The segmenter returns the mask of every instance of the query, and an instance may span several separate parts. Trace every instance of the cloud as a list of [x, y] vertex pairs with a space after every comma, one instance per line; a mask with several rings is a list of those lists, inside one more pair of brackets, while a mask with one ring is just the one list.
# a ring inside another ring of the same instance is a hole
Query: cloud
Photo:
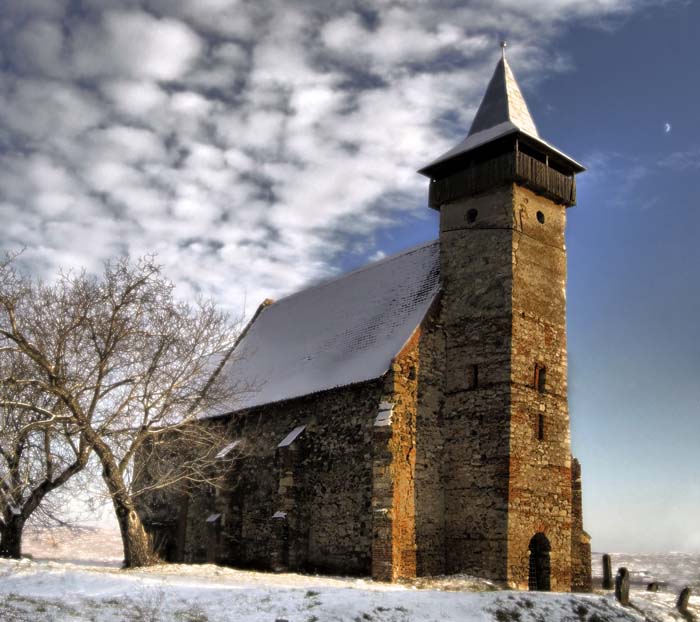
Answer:
[[159, 85], [152, 81], [142, 81], [118, 79], [102, 81], [101, 91], [115, 109], [116, 114], [124, 114], [138, 118], [144, 118], [162, 108], [167, 104], [169, 96]]
[[[43, 80], [32, 78], [18, 79], [10, 76], [0, 91], [0, 114], [5, 130], [12, 133], [12, 138], [18, 141], [29, 141], [29, 147], [39, 150], [73, 140], [84, 130], [99, 123], [104, 115], [99, 102], [92, 93], [73, 83], [51, 80]], [[47, 141], [41, 143], [33, 141]]]
[[427, 62], [434, 58], [442, 51], [462, 52], [471, 55], [483, 50], [488, 44], [488, 38], [484, 36], [467, 37], [459, 26], [449, 23], [438, 23], [428, 37], [423, 25], [416, 21], [412, 12], [402, 7], [391, 7], [374, 28], [362, 22], [361, 17], [355, 13], [349, 13], [328, 22], [321, 31], [321, 37], [327, 48], [342, 55], [351, 55], [356, 58], [363, 59], [369, 64], [376, 63], [383, 67], [410, 64], [414, 62]]
[[77, 27], [73, 45], [74, 67], [80, 77], [102, 77], [106, 75], [126, 75], [131, 77], [167, 81], [177, 80], [183, 76], [201, 53], [202, 44], [196, 33], [186, 24], [179, 20], [171, 18], [157, 18], [142, 11], [104, 12], [98, 27], [88, 24], [81, 24]]
[[303, 0], [123, 0], [118, 11], [108, 0], [86, 0], [80, 6], [60, 0], [7, 0], [0, 28], [0, 214], [4, 221], [4, 247], [26, 246], [25, 266], [48, 276], [60, 265], [94, 267], [114, 253], [156, 253], [185, 297], [201, 291], [238, 310], [246, 299], [249, 312], [264, 296], [275, 298], [338, 271], [339, 257], [351, 251], [372, 259], [384, 254], [374, 241], [378, 228], [421, 216], [427, 184], [414, 171], [465, 135], [498, 53], [497, 42], [505, 35], [513, 41], [508, 54], [521, 81], [527, 85], [549, 71], [569, 70], [566, 57], [554, 51], [554, 43], [571, 23], [592, 22], [637, 10], [647, 2], [627, 0], [502, 0], [471, 3], [365, 0], [355, 2]]
[[693, 147], [686, 150], [673, 152], [660, 159], [658, 163], [660, 167], [680, 171], [685, 171], [700, 168], [700, 147]]
[[61, 68], [61, 61], [64, 51], [64, 39], [62, 30], [58, 22], [44, 19], [37, 19], [28, 22], [17, 34], [14, 52], [20, 66], [44, 75], [55, 77], [61, 76], [63, 72]]

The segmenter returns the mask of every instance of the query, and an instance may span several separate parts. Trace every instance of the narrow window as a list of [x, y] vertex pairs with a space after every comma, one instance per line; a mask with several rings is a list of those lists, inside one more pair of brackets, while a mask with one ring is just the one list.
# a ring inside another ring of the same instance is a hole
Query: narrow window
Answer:
[[474, 223], [477, 218], [478, 214], [478, 210], [473, 208], [467, 211], [467, 222], [470, 223]]
[[537, 440], [541, 441], [544, 440], [544, 419], [545, 421], [544, 415], [540, 413], [537, 419], [537, 428], [536, 432]]
[[536, 388], [538, 392], [543, 393], [545, 392], [546, 384], [546, 367], [539, 363], [535, 363], [534, 372], [534, 388]]
[[540, 224], [544, 224], [545, 222], [545, 217], [543, 213], [544, 212], [538, 211], [536, 215], [537, 219]]
[[478, 388], [478, 384], [479, 380], [478, 375], [478, 365], [474, 364], [468, 369], [467, 378], [468, 389], [473, 390]]

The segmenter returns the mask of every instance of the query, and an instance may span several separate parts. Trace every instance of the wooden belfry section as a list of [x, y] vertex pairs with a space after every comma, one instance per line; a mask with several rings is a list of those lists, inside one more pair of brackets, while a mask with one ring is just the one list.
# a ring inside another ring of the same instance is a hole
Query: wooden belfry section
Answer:
[[175, 561], [210, 561], [237, 566], [367, 575], [386, 582], [417, 576], [462, 573], [489, 578], [519, 589], [591, 590], [590, 540], [583, 528], [580, 464], [571, 455], [567, 386], [565, 225], [567, 208], [575, 203], [575, 176], [583, 167], [541, 139], [505, 57], [500, 59], [467, 138], [419, 172], [430, 178], [430, 206], [440, 212], [439, 238], [262, 307], [245, 332], [223, 371], [239, 386], [258, 387], [201, 424], [221, 426], [225, 439], [217, 450], [229, 484], [224, 489], [163, 493], [140, 499], [149, 515], [147, 526], [165, 556]]
[[429, 205], [436, 209], [457, 199], [477, 195], [491, 188], [507, 183], [517, 183], [559, 204], [569, 207], [576, 203], [576, 188], [575, 175], [585, 170], [582, 166], [541, 139], [504, 54], [497, 66], [468, 135], [463, 142], [420, 171], [431, 178], [429, 189]]
[[487, 149], [475, 150], [463, 163], [464, 168], [450, 174], [448, 169], [433, 172], [436, 178], [431, 180], [429, 188], [429, 206], [435, 209], [460, 197], [476, 195], [493, 186], [511, 182], [516, 182], [542, 195], [566, 206], [573, 206], [576, 202], [576, 182], [572, 171], [568, 174], [556, 169], [547, 154], [537, 147], [533, 147], [516, 134], [502, 139]]

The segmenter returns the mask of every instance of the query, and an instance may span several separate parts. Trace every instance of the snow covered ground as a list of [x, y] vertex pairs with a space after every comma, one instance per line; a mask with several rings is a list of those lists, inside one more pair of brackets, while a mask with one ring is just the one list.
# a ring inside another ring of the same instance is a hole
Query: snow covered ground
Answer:
[[34, 530], [28, 528], [23, 541], [23, 555], [37, 559], [61, 561], [84, 565], [111, 566], [119, 568], [123, 561], [122, 543], [119, 531], [115, 529], [85, 528], [78, 530], [59, 529], [43, 530]]
[[[118, 537], [108, 533], [89, 532], [77, 537], [33, 536], [25, 548], [36, 558], [18, 561], [0, 560], [0, 620], [10, 622], [78, 621], [211, 622], [326, 622], [442, 622], [471, 621], [506, 622], [666, 622], [683, 619], [673, 611], [676, 595], [672, 592], [633, 591], [633, 608], [620, 608], [609, 594], [577, 595], [497, 591], [489, 583], [462, 577], [419, 581], [416, 585], [387, 585], [364, 579], [250, 572], [205, 565], [167, 565], [135, 571], [123, 571], [118, 568]], [[683, 577], [698, 581], [699, 556], [681, 557], [670, 555], [647, 559], [643, 556], [630, 556], [624, 560], [633, 574], [642, 572], [669, 585], [675, 576], [673, 567], [680, 558]], [[700, 599], [692, 597], [693, 610], [700, 620]], [[615, 569], [622, 564], [623, 557], [612, 555]]]
[[[651, 582], [659, 582], [660, 590], [673, 592], [677, 594], [683, 587], [690, 586], [700, 597], [700, 554], [694, 554], [675, 552], [661, 554], [638, 554], [610, 553], [613, 573], [614, 575], [619, 567], [626, 567], [630, 572], [631, 585], [643, 590]], [[602, 579], [602, 554], [594, 553], [593, 558], [593, 576]]]

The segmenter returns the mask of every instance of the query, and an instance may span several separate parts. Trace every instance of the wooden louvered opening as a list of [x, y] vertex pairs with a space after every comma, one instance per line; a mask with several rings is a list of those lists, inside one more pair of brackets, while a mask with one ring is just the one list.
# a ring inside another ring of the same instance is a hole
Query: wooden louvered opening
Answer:
[[566, 207], [574, 205], [576, 201], [576, 182], [573, 174], [567, 175], [553, 168], [545, 156], [540, 159], [522, 151], [511, 151], [480, 162], [471, 162], [463, 169], [442, 178], [431, 180], [429, 191], [429, 206], [438, 210], [440, 206], [471, 196], [476, 195], [505, 184], [515, 182]]

